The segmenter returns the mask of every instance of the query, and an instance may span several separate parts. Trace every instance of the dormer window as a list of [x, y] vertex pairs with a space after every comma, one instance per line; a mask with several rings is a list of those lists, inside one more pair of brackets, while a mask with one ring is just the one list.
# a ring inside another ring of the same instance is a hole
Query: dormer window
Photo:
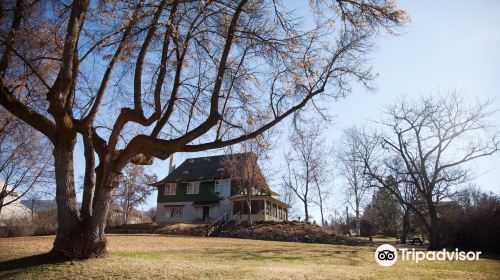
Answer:
[[199, 194], [199, 186], [200, 182], [198, 181], [187, 182], [186, 194]]

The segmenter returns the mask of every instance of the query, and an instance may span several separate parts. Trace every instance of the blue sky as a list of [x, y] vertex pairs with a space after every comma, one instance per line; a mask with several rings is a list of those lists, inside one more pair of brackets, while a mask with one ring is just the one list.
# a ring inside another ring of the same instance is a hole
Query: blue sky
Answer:
[[[327, 132], [329, 141], [335, 143], [344, 128], [362, 124], [367, 121], [379, 118], [383, 107], [392, 103], [400, 96], [416, 96], [456, 89], [460, 90], [463, 94], [486, 99], [496, 99], [493, 104], [495, 108], [500, 109], [500, 1], [473, 1], [451, 0], [427, 1], [398, 1], [398, 6], [406, 10], [412, 21], [402, 29], [399, 36], [385, 36], [377, 40], [374, 52], [370, 56], [370, 62], [378, 76], [375, 81], [376, 92], [367, 92], [362, 86], [354, 86], [352, 94], [346, 98], [328, 105], [331, 114], [335, 116], [334, 122]], [[474, 181], [484, 190], [500, 193], [500, 154], [477, 162], [472, 167], [478, 176]], [[345, 210], [342, 197], [342, 180], [336, 180], [332, 207]], [[148, 169], [157, 174], [160, 179], [167, 175], [168, 161], [157, 161]], [[83, 150], [78, 146], [75, 169], [77, 179], [83, 172]], [[276, 168], [281, 164], [279, 159], [284, 152], [278, 148], [274, 152], [275, 162], [268, 163]], [[178, 155], [177, 163], [181, 163], [187, 157], [200, 156], [204, 153]], [[156, 193], [149, 198], [144, 210], [156, 204]], [[496, 113], [496, 124], [500, 129], [500, 114]], [[313, 215], [317, 216], [317, 211], [313, 211]]]

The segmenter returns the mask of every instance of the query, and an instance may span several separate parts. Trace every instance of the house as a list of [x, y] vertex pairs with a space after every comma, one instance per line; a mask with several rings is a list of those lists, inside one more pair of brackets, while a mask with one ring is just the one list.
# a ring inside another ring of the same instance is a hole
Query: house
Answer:
[[167, 177], [151, 185], [158, 187], [156, 222], [166, 223], [185, 222], [211, 222], [227, 214], [234, 219], [247, 219], [248, 215], [247, 210], [246, 197], [241, 191], [237, 180], [232, 179], [226, 167], [229, 158], [238, 155], [254, 161], [257, 167], [255, 173], [259, 179], [252, 188], [251, 198], [251, 216], [253, 221], [284, 221], [288, 219], [288, 213], [289, 205], [274, 197], [278, 195], [269, 188], [253, 154], [241, 154], [223, 155], [207, 157], [191, 158], [184, 161], [179, 167], [175, 168], [175, 156], [171, 157], [169, 173]]
[[0, 227], [5, 225], [22, 221], [26, 221], [31, 219], [31, 210], [23, 205], [20, 200], [20, 194], [14, 189], [10, 185], [6, 184], [4, 180], [0, 179], [0, 190], [5, 196], [1, 202], [2, 205], [0, 213]]

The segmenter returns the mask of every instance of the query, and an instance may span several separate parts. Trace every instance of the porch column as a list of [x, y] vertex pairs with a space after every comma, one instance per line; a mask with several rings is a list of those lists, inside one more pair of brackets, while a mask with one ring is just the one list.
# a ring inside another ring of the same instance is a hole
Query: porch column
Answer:
[[264, 214], [264, 221], [268, 220], [267, 219], [267, 210], [266, 203], [267, 203], [265, 199], [263, 200], [264, 202], [263, 206], [264, 204], [264, 210], [263, 208], [264, 212], [263, 210]]

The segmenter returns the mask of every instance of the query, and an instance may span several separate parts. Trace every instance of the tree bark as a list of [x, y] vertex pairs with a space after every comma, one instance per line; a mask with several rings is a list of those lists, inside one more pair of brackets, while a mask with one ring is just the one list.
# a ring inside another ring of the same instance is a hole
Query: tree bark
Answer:
[[355, 213], [356, 217], [356, 232], [357, 236], [360, 236], [360, 215], [359, 204], [360, 203], [356, 202], [356, 209]]
[[71, 258], [76, 257], [80, 254], [81, 248], [81, 242], [79, 242], [82, 228], [79, 218], [74, 181], [73, 157], [73, 153], [76, 137], [63, 137], [59, 136], [54, 145], [53, 153], [54, 157], [56, 185], [57, 216], [58, 220], [56, 236], [51, 253], [53, 257]]
[[246, 197], [247, 211], [248, 211], [247, 222], [249, 226], [252, 226], [253, 223], [251, 213], [252, 209], [251, 204], [251, 200], [249, 196]]
[[435, 207], [431, 206], [433, 207], [429, 207], [430, 221], [431, 222], [429, 234], [430, 244], [429, 249], [432, 250], [437, 250], [441, 249], [440, 241], [439, 226], [439, 221]]
[[[58, 225], [56, 236], [51, 254], [53, 258], [74, 259], [84, 259], [103, 256], [107, 254], [106, 248], [107, 244], [104, 230], [106, 225], [106, 219], [111, 199], [111, 190], [114, 185], [105, 183], [106, 182], [114, 182], [117, 174], [112, 172], [105, 174], [98, 172], [98, 179], [96, 183], [96, 190], [94, 197], [92, 216], [81, 221], [79, 216], [75, 192], [73, 162], [73, 149], [77, 138], [73, 138], [69, 140], [58, 141], [54, 147], [55, 170], [56, 176], [56, 190]], [[103, 180], [103, 178], [108, 178], [108, 180]]]
[[407, 238], [409, 230], [410, 224], [409, 217], [410, 219], [410, 212], [409, 210], [405, 210], [403, 214], [403, 226], [401, 236], [401, 244], [406, 244], [407, 242]]
[[304, 206], [305, 216], [304, 221], [308, 222], [309, 220], [309, 216], [308, 205], [307, 200], [304, 200]]

